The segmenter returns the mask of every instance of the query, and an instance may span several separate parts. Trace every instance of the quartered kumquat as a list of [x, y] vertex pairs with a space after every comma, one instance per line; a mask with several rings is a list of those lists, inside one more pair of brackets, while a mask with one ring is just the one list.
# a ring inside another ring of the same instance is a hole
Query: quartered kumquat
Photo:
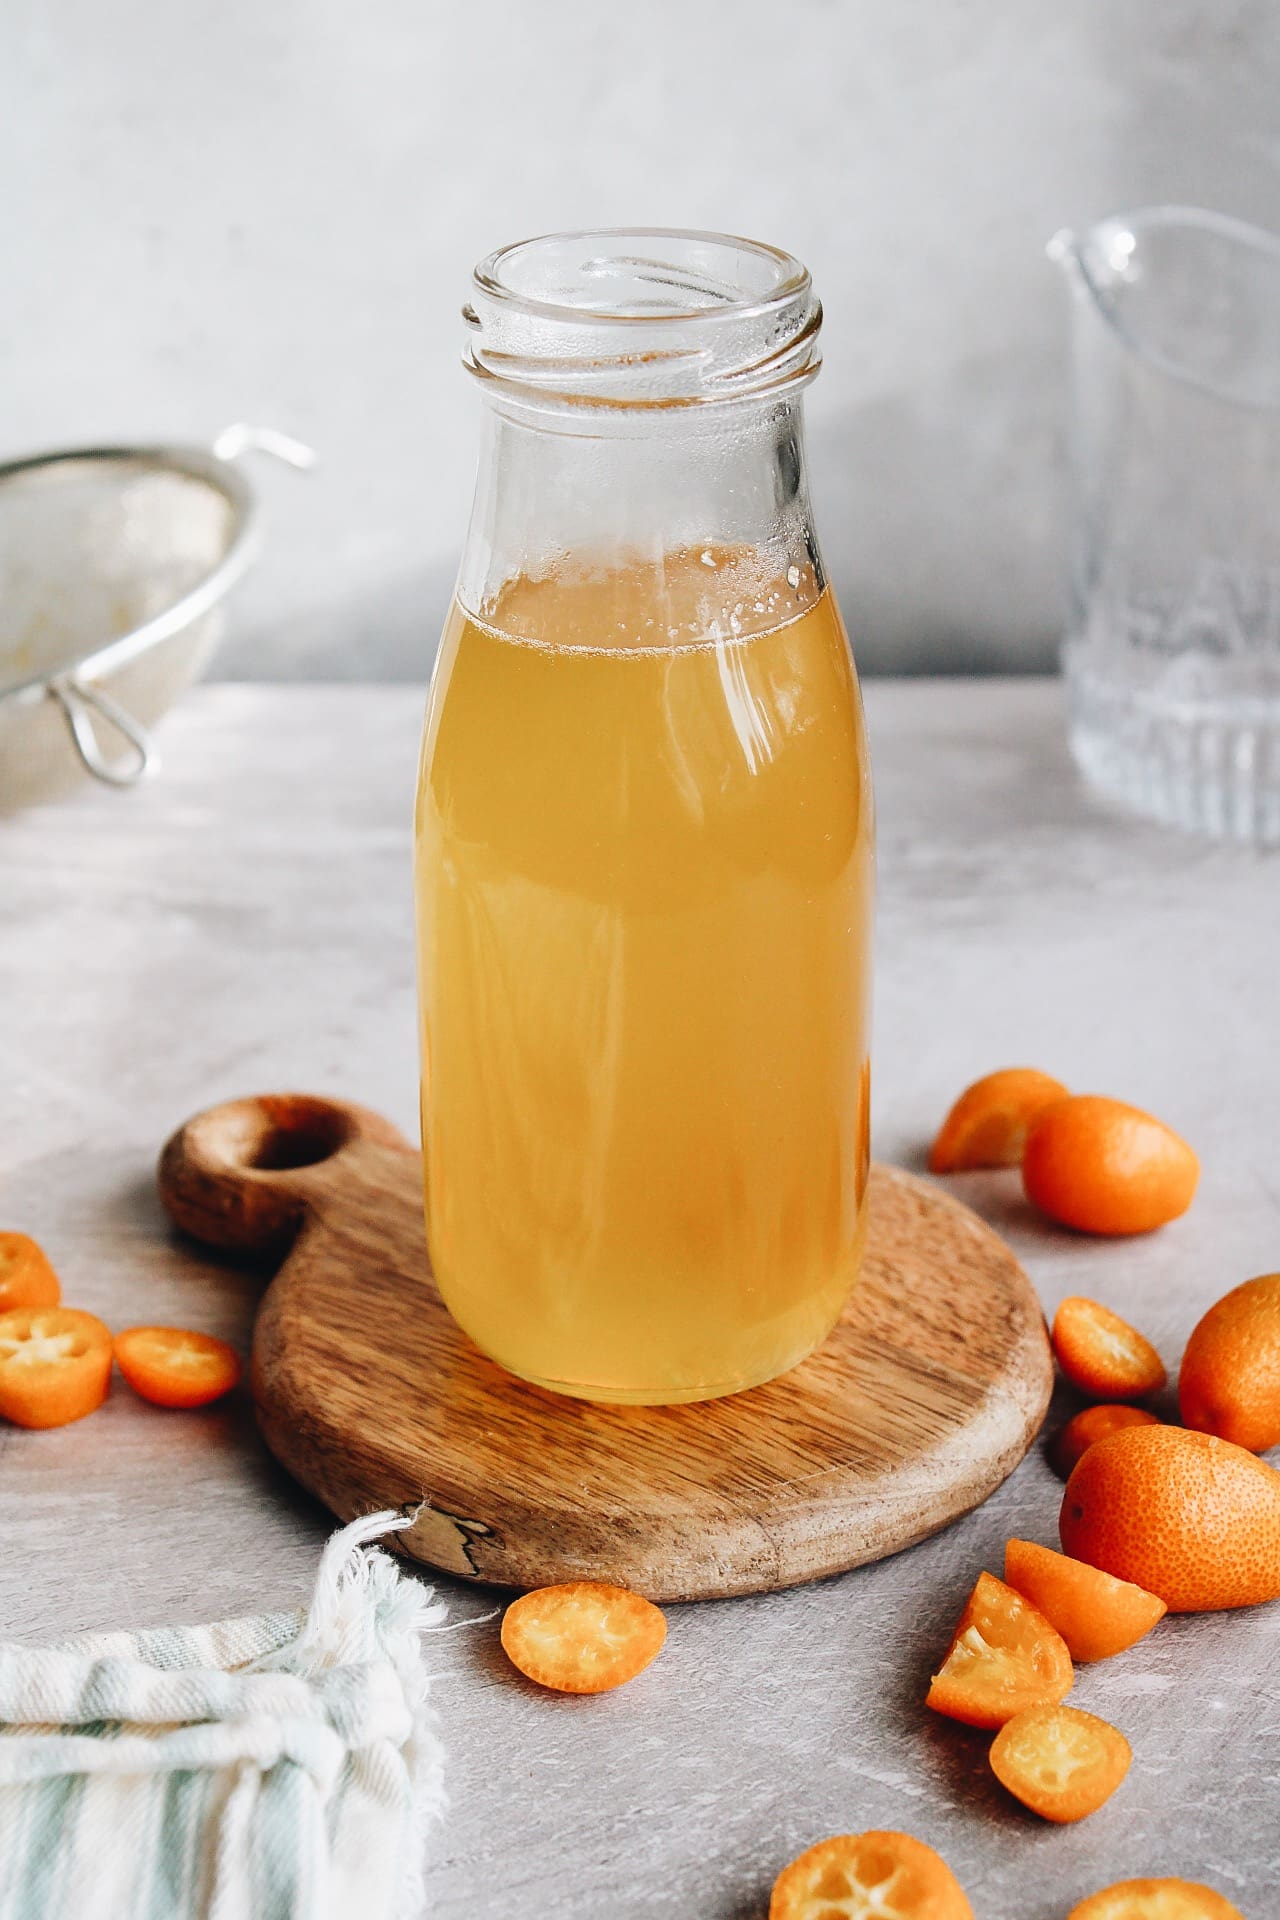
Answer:
[[1076, 1663], [1107, 1659], [1131, 1647], [1148, 1633], [1167, 1612], [1166, 1602], [1141, 1588], [1038, 1544], [1014, 1538], [1007, 1541], [1005, 1561], [1005, 1582], [1031, 1602], [1061, 1635]]
[[940, 1670], [932, 1679], [925, 1703], [942, 1714], [980, 1728], [997, 1728], [1029, 1706], [1058, 1703], [1070, 1691], [1074, 1677], [1071, 1657], [1063, 1638], [1039, 1611], [1011, 1587], [983, 1571], [969, 1597]]

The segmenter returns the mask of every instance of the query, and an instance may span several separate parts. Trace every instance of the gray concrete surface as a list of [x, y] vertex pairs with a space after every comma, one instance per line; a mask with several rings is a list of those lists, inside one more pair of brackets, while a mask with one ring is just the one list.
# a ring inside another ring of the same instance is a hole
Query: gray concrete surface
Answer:
[[809, 261], [827, 308], [827, 366], [810, 402], [819, 529], [866, 668], [880, 671], [1042, 668], [1052, 657], [1060, 611], [1064, 299], [1042, 247], [1054, 229], [1153, 198], [1197, 201], [1280, 227], [1280, 12], [1263, 0], [825, 0], [665, 0], [615, 9], [587, 0], [491, 0], [482, 9], [438, 0], [279, 0], [167, 6], [160, 0], [9, 0], [0, 19], [0, 452], [108, 437], [208, 435], [234, 417], [268, 420], [315, 442], [326, 464], [310, 482], [265, 472], [273, 532], [219, 670], [229, 676], [424, 679], [452, 580], [471, 487], [476, 403], [457, 367], [460, 305], [472, 260], [495, 244], [555, 227], [645, 222], [712, 226], [777, 240]]
[[[1053, 1544], [1060, 1487], [1037, 1449], [990, 1502], [934, 1540], [885, 1563], [788, 1594], [673, 1609], [664, 1655], [634, 1686], [598, 1701], [549, 1697], [514, 1678], [489, 1623], [436, 1643], [452, 1810], [431, 1844], [430, 1888], [437, 1920], [764, 1920], [771, 1880], [790, 1856], [830, 1831], [904, 1827], [943, 1851], [983, 1920], [1062, 1920], [1082, 1895], [1121, 1876], [1174, 1873], [1212, 1882], [1254, 1920], [1280, 1913], [1280, 1772], [1276, 1760], [1280, 1607], [1167, 1621], [1128, 1655], [1081, 1672], [1072, 1701], [1119, 1724], [1135, 1749], [1131, 1775], [1109, 1805], [1076, 1828], [1048, 1828], [1005, 1798], [987, 1770], [985, 1739], [926, 1713], [922, 1693], [979, 1567], [999, 1570], [1010, 1533]], [[0, 1158], [3, 1223], [37, 1233], [61, 1270], [69, 1298], [114, 1323], [178, 1321], [247, 1342], [257, 1282], [169, 1237], [153, 1192], [153, 1157], [172, 1126], [208, 1101], [289, 1085], [357, 1096], [412, 1129], [417, 1084], [407, 828], [421, 710], [416, 690], [220, 687], [198, 690], [165, 727], [165, 775], [130, 795], [98, 789], [0, 825]], [[1203, 1157], [1203, 1186], [1188, 1217], [1149, 1239], [1099, 1244], [1033, 1218], [1010, 1175], [966, 1175], [953, 1185], [1011, 1240], [1050, 1310], [1066, 1292], [1090, 1293], [1133, 1317], [1172, 1366], [1203, 1307], [1237, 1281], [1280, 1265], [1274, 977], [1280, 915], [1273, 861], [1113, 818], [1084, 795], [1067, 759], [1055, 683], [873, 685], [867, 699], [882, 829], [873, 1134], [878, 1155], [912, 1167], [955, 1092], [982, 1070], [1020, 1060], [1156, 1110], [1189, 1137]], [[242, 1396], [202, 1415], [165, 1415], [119, 1388], [91, 1421], [47, 1434], [0, 1431], [0, 1638], [213, 1617], [304, 1599], [328, 1521], [264, 1455]], [[441, 1579], [457, 1620], [486, 1611], [482, 1595]]]

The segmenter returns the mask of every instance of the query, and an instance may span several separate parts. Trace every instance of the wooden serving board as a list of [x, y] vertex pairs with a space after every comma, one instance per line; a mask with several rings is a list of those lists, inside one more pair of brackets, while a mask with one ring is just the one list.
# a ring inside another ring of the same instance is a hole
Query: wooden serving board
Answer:
[[864, 1275], [841, 1322], [816, 1355], [778, 1381], [720, 1400], [668, 1407], [606, 1406], [562, 1397], [518, 1381], [483, 1356], [452, 1322], [433, 1284], [426, 1250], [419, 1155], [388, 1122], [362, 1108], [292, 1094], [239, 1101], [203, 1112], [170, 1139], [159, 1164], [160, 1193], [175, 1222], [204, 1243], [282, 1258], [257, 1315], [251, 1378], [262, 1434], [281, 1463], [343, 1520], [384, 1507], [421, 1509], [395, 1545], [417, 1559], [471, 1580], [522, 1587], [584, 1577], [612, 1580], [665, 1602], [771, 1590], [833, 1574], [913, 1544], [980, 1502], [1002, 1482], [1032, 1443], [1048, 1404], [1053, 1374], [1042, 1312], [1021, 1266], [993, 1231], [934, 1184], [880, 1165], [872, 1169]]

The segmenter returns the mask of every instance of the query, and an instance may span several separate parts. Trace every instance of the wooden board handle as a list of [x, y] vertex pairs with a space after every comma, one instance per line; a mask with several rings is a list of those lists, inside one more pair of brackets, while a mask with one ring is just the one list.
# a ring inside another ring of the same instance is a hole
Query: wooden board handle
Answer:
[[217, 1247], [262, 1252], [282, 1252], [294, 1238], [309, 1202], [318, 1198], [362, 1147], [371, 1144], [398, 1152], [416, 1151], [396, 1127], [374, 1112], [351, 1103], [300, 1094], [274, 1094], [241, 1099], [210, 1108], [190, 1120], [173, 1135], [162, 1150], [157, 1174], [161, 1200], [177, 1225], [198, 1240]]

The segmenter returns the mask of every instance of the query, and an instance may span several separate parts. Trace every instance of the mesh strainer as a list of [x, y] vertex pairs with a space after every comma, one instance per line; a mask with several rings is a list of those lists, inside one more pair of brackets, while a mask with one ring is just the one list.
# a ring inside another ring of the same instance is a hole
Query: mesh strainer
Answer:
[[115, 786], [131, 785], [156, 763], [147, 730], [206, 663], [221, 634], [223, 598], [249, 566], [257, 545], [254, 491], [234, 461], [248, 449], [262, 450], [301, 468], [314, 464], [310, 449], [269, 429], [229, 427], [209, 450], [183, 446], [110, 447], [57, 452], [0, 465], [0, 809], [49, 796], [85, 770]]

